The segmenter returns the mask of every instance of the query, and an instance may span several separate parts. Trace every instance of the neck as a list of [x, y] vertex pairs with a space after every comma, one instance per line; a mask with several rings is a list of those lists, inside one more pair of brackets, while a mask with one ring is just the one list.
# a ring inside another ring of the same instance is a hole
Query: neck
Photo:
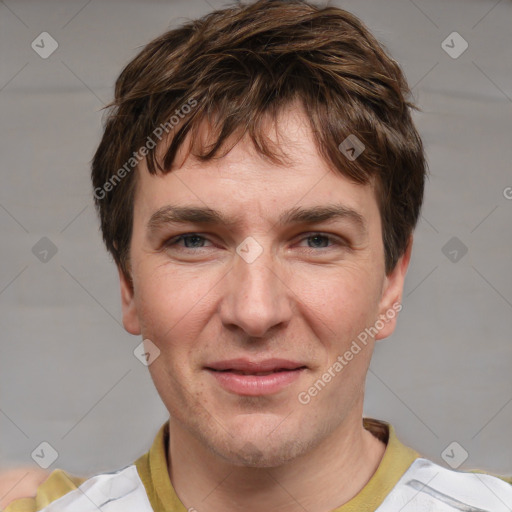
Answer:
[[313, 450], [279, 467], [267, 468], [244, 467], [236, 466], [217, 456], [187, 430], [171, 418], [169, 426], [170, 437], [169, 450], [169, 474], [175, 491], [187, 509], [208, 512], [242, 511], [249, 512], [268, 510], [283, 512], [321, 512], [339, 507], [349, 501], [365, 486], [377, 469], [385, 450], [385, 444], [363, 428], [361, 415], [347, 420], [341, 426]]

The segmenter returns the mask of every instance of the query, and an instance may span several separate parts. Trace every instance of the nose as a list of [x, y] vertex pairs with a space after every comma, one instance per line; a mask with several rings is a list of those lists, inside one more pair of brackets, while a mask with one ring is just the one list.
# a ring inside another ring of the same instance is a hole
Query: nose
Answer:
[[236, 253], [233, 266], [226, 276], [224, 283], [225, 287], [224, 294], [220, 309], [220, 314], [223, 325], [231, 329], [235, 326], [243, 330], [247, 336], [260, 338], [265, 336], [271, 329], [282, 328], [289, 323], [292, 313], [291, 301], [293, 294], [289, 286], [287, 277], [283, 271], [282, 265], [277, 265], [269, 250], [265, 250], [255, 261], [249, 262]]

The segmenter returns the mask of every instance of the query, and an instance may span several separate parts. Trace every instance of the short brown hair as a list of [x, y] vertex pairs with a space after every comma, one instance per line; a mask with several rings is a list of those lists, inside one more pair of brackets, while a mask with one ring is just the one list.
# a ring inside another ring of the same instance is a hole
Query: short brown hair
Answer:
[[[281, 163], [266, 134], [262, 118], [269, 115], [275, 120], [283, 107], [295, 100], [301, 101], [311, 125], [319, 154], [336, 170], [358, 184], [374, 183], [381, 216], [386, 273], [390, 273], [405, 250], [420, 213], [427, 167], [421, 140], [411, 118], [410, 109], [420, 110], [409, 99], [410, 91], [401, 69], [358, 18], [346, 11], [332, 6], [322, 8], [306, 1], [260, 0], [254, 3], [218, 10], [167, 32], [150, 42], [122, 71], [116, 82], [114, 100], [110, 103], [103, 136], [92, 162], [92, 179], [96, 206], [106, 247], [126, 276], [130, 279], [129, 252], [132, 228], [136, 172], [130, 172], [145, 155], [150, 174], [170, 172], [178, 149], [190, 130], [192, 141], [202, 121], [207, 120], [219, 135], [213, 144], [194, 156], [204, 161], [214, 157], [230, 135], [240, 133], [240, 138], [248, 131], [257, 152], [275, 162]], [[161, 164], [149, 142], [160, 126], [168, 133], [173, 126], [169, 119], [181, 117]], [[364, 151], [354, 160], [340, 149], [340, 143], [353, 134], [364, 144]]]

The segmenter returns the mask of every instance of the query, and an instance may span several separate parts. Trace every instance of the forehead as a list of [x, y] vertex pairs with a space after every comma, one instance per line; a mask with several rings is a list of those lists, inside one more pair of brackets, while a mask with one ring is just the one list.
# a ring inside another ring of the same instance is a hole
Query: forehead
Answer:
[[[261, 218], [282, 217], [282, 212], [294, 206], [313, 207], [325, 204], [340, 204], [359, 213], [365, 218], [379, 215], [373, 184], [366, 185], [356, 184], [331, 167], [318, 152], [308, 120], [302, 108], [296, 103], [281, 111], [276, 125], [268, 125], [266, 135], [278, 149], [280, 158], [284, 156], [283, 165], [271, 162], [257, 151], [247, 133], [232, 149], [233, 140], [227, 141], [226, 147], [231, 148], [226, 155], [224, 147], [215, 158], [203, 162], [194, 156], [194, 149], [212, 142], [212, 133], [207, 124], [203, 122], [189, 153], [190, 133], [180, 147], [171, 173], [150, 175], [144, 161], [139, 165], [135, 201], [135, 217], [141, 216], [147, 219], [157, 210], [170, 204], [177, 206], [195, 206], [223, 211], [228, 216], [241, 220], [245, 217], [257, 216]], [[168, 143], [164, 139], [156, 151], [159, 158], [164, 153]]]

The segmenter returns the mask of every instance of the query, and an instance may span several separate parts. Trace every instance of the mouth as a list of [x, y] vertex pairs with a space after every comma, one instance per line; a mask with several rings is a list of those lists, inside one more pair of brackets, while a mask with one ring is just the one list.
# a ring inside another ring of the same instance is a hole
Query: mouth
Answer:
[[252, 375], [263, 374], [261, 375], [284, 371], [290, 371], [308, 367], [304, 363], [291, 360], [274, 358], [257, 361], [244, 358], [237, 358], [235, 359], [218, 361], [207, 365], [206, 369], [223, 372], [229, 372]]
[[243, 375], [264, 376], [282, 372], [290, 372], [299, 370], [307, 368], [306, 366], [302, 366], [297, 368], [292, 369], [284, 368], [279, 368], [274, 370], [257, 372], [251, 371], [246, 371], [234, 369], [218, 370], [211, 368], [206, 368], [212, 371], [223, 372], [229, 372], [234, 374]]
[[222, 361], [204, 367], [215, 379], [220, 386], [227, 391], [238, 395], [255, 396], [273, 394], [284, 389], [297, 380], [308, 367], [301, 363], [293, 361], [273, 359], [258, 362], [241, 359]]

